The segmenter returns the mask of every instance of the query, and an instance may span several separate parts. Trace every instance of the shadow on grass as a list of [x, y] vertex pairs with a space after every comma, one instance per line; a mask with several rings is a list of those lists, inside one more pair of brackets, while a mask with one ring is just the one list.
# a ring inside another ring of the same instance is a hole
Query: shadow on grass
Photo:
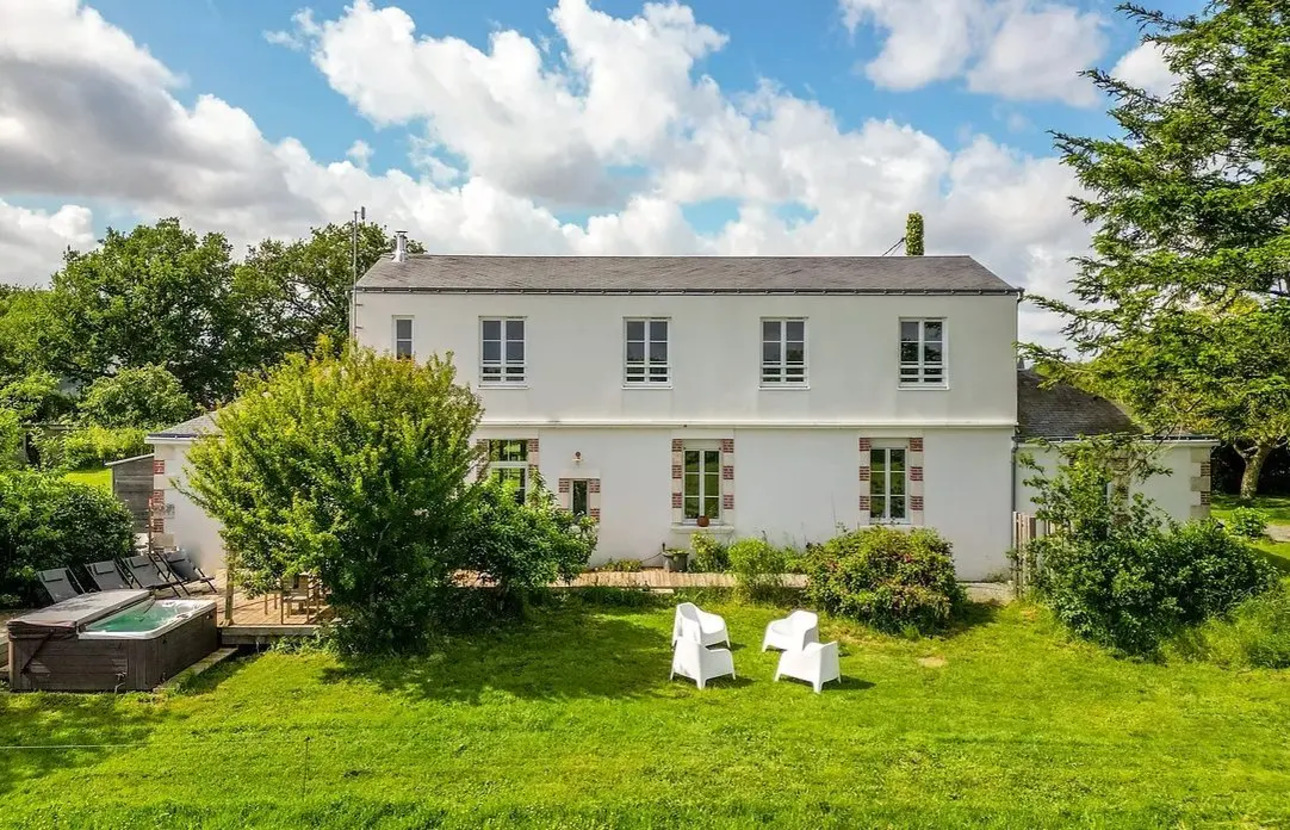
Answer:
[[970, 601], [965, 603], [961, 611], [953, 620], [942, 636], [950, 638], [967, 633], [976, 628], [994, 623], [997, 619], [1002, 606], [995, 602], [984, 602]]
[[535, 613], [533, 619], [501, 631], [445, 638], [434, 653], [419, 657], [356, 658], [324, 673], [323, 682], [372, 681], [384, 690], [416, 698], [475, 703], [494, 691], [526, 699], [557, 700], [576, 698], [631, 698], [657, 695], [667, 685], [671, 662], [670, 629], [658, 628], [659, 617], [652, 608], [597, 607], [593, 609], [573, 608]]
[[122, 698], [107, 694], [8, 693], [0, 691], [0, 795], [58, 770], [95, 764], [106, 755], [144, 741], [155, 727], [158, 715], [148, 707], [122, 705]]
[[1268, 563], [1282, 576], [1290, 575], [1290, 544], [1286, 544], [1287, 551], [1284, 555], [1260, 548], [1255, 548], [1260, 557]]

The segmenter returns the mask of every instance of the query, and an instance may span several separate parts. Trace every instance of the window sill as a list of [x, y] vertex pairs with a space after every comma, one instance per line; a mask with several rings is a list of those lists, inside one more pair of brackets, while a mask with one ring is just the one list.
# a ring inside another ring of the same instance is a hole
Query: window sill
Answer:
[[904, 520], [874, 520], [871, 518], [869, 522], [869, 526], [879, 526], [895, 528], [905, 528], [912, 527], [912, 523], [908, 519]]
[[809, 383], [800, 383], [770, 384], [762, 383], [759, 387], [760, 390], [767, 391], [809, 391], [810, 387]]
[[905, 391], [945, 391], [950, 388], [948, 383], [939, 383], [935, 384], [929, 383], [924, 384], [912, 383], [899, 383], [898, 389]]
[[682, 523], [672, 523], [671, 530], [675, 532], [687, 532], [710, 531], [728, 534], [733, 533], [735, 529], [733, 525], [723, 524], [710, 524], [706, 527], [701, 527], [692, 522], [686, 522]]
[[500, 389], [521, 390], [530, 388], [527, 383], [508, 383], [486, 382], [480, 382], [477, 388], [484, 389]]
[[674, 385], [670, 382], [665, 383], [626, 383], [622, 384], [622, 389], [627, 390], [672, 390]]

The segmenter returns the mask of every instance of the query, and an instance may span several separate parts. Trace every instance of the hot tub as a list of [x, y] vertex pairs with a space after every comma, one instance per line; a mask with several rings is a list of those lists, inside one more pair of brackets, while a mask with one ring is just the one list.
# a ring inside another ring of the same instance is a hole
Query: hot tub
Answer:
[[102, 691], [148, 690], [217, 649], [216, 604], [212, 600], [154, 599], [148, 591], [105, 591], [81, 596], [8, 621], [10, 685], [13, 690]]

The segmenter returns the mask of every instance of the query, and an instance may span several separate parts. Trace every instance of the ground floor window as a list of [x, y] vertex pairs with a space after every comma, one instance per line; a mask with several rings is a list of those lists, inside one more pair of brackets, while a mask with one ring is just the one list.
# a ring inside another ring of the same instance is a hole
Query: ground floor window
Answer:
[[584, 479], [578, 479], [571, 482], [571, 512], [576, 516], [582, 517], [589, 515], [588, 481]]
[[870, 518], [873, 523], [901, 523], [907, 521], [907, 483], [906, 446], [876, 446], [870, 450]]
[[528, 439], [494, 439], [489, 441], [489, 452], [488, 459], [489, 469], [494, 479], [516, 483], [516, 500], [522, 504], [526, 498], [528, 463]]
[[720, 445], [714, 441], [710, 446], [705, 444], [686, 443], [683, 448], [683, 498], [684, 520], [695, 521], [701, 516], [705, 516], [713, 523], [719, 523], [721, 510], [721, 470]]

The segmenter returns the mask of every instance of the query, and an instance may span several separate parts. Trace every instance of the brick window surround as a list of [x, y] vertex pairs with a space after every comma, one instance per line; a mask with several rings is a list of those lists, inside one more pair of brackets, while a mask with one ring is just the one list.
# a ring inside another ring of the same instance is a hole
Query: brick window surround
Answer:
[[[735, 440], [731, 437], [719, 439], [721, 479], [721, 526], [733, 526], [735, 522]], [[672, 525], [687, 524], [684, 515], [684, 453], [685, 439], [674, 437], [671, 442], [671, 461], [672, 483], [671, 495]]]
[[903, 441], [906, 445], [906, 495], [908, 500], [907, 511], [908, 524], [912, 526], [925, 526], [924, 462], [924, 441], [922, 437], [913, 437], [892, 439], [860, 436], [857, 442], [858, 462], [858, 483], [859, 495], [857, 503], [861, 525], [871, 523], [871, 512], [870, 483], [872, 476], [870, 453], [876, 441]]

